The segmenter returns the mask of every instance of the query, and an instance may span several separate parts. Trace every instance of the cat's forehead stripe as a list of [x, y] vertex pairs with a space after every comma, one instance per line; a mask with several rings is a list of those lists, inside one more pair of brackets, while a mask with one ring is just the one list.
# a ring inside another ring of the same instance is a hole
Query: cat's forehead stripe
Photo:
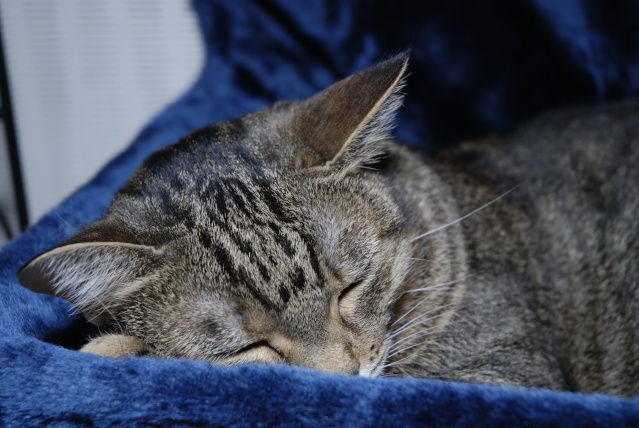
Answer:
[[272, 189], [262, 181], [258, 181], [257, 185], [258, 184], [262, 198], [270, 210], [276, 218], [285, 223], [291, 223], [293, 220], [285, 211], [283, 207], [275, 195]]
[[284, 285], [280, 285], [279, 288], [279, 293], [282, 300], [286, 305], [288, 303], [290, 298], [290, 294], [288, 290]]
[[[218, 213], [222, 218], [226, 218], [228, 214], [228, 210], [224, 193], [218, 187], [214, 193], [214, 199]], [[211, 215], [211, 220], [216, 220], [216, 218]], [[212, 214], [211, 210], [208, 212]]]
[[307, 288], [323, 288], [324, 283], [314, 239], [307, 231], [294, 226], [298, 215], [289, 214], [276, 188], [264, 176], [246, 178], [244, 183], [233, 177], [222, 177], [215, 180], [215, 185], [208, 187], [214, 189], [213, 201], [208, 205], [207, 216], [210, 220], [209, 229], [201, 232], [198, 238], [203, 247], [207, 249], [214, 247], [212, 254], [224, 273], [223, 281], [238, 291], [248, 293], [268, 309], [282, 309], [293, 299], [306, 298], [301, 292]]
[[212, 239], [209, 233], [205, 230], [201, 230], [199, 236], [200, 243], [206, 248], [211, 248], [212, 244]]
[[235, 289], [239, 289], [241, 287], [245, 287], [251, 294], [255, 298], [268, 309], [275, 309], [279, 306], [274, 303], [271, 299], [256, 286], [251, 276], [246, 270], [244, 266], [240, 265], [236, 267], [234, 263], [231, 255], [228, 250], [221, 246], [217, 246], [214, 251], [214, 254], [219, 264], [224, 270], [226, 274], [226, 278]]

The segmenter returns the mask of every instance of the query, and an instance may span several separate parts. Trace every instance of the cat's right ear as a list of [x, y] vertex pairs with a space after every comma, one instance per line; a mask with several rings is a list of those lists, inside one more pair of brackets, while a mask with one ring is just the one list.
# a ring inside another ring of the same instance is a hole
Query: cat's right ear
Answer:
[[57, 296], [68, 300], [81, 310], [88, 320], [97, 325], [103, 324], [111, 320], [111, 316], [119, 301], [126, 298], [133, 290], [157, 276], [164, 264], [164, 257], [161, 251], [148, 246], [117, 242], [77, 242], [59, 246], [35, 258], [21, 268], [18, 274], [19, 281], [25, 287], [37, 292]]
[[312, 160], [307, 162], [296, 160], [296, 166], [314, 166], [321, 164], [346, 169], [351, 169], [371, 161], [383, 154], [385, 149], [384, 142], [389, 138], [397, 109], [401, 106], [403, 97], [401, 90], [404, 76], [407, 67], [409, 55], [405, 52], [344, 79], [338, 82], [299, 104], [295, 112], [293, 129], [304, 149], [312, 151]]

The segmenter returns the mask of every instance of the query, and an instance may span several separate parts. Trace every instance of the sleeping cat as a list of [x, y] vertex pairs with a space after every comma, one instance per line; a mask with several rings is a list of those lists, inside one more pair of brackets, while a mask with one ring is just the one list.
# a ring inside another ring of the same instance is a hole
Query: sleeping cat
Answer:
[[492, 138], [459, 144], [455, 148], [422, 157], [393, 142], [389, 135], [408, 60], [404, 53], [343, 80], [302, 102], [284, 102], [227, 123], [210, 126], [151, 156], [118, 194], [105, 215], [68, 241], [30, 261], [19, 273], [20, 282], [29, 288], [68, 299], [104, 332], [81, 350], [107, 356], [140, 355], [196, 359], [227, 365], [253, 362], [301, 365], [325, 371], [370, 376], [405, 376], [626, 395], [639, 393], [639, 106], [627, 104], [557, 113], [542, 117], [506, 139]]

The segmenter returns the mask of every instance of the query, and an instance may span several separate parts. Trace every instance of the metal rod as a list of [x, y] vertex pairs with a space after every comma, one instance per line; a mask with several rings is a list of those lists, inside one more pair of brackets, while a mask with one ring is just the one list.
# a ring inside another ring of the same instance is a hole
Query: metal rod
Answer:
[[2, 105], [2, 111], [11, 168], [15, 199], [17, 208], [19, 225], [22, 232], [26, 229], [29, 223], [27, 207], [18, 148], [18, 143], [9, 88], [9, 82], [8, 71], [6, 65], [6, 61], [2, 29], [0, 26], [0, 98]]

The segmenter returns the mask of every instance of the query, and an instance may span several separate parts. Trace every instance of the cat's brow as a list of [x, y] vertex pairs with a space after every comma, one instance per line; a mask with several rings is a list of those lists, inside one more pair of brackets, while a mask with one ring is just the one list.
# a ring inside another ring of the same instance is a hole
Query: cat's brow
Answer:
[[451, 222], [443, 225], [412, 238], [410, 242], [413, 242], [435, 233], [439, 231], [454, 225], [466, 219], [488, 207], [506, 196], [520, 186], [518, 184], [502, 194], [485, 204], [474, 210]]

